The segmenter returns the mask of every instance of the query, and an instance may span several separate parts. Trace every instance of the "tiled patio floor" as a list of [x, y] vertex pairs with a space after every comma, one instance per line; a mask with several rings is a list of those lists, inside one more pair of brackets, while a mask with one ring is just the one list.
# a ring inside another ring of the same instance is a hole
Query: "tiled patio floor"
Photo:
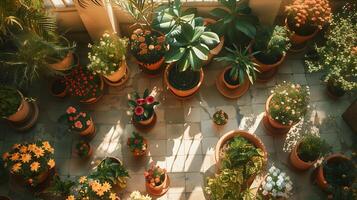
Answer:
[[[97, 161], [106, 156], [114, 156], [123, 160], [125, 165], [129, 170], [131, 178], [128, 182], [127, 193], [123, 194], [124, 199], [129, 192], [135, 190], [145, 191], [143, 173], [148, 164], [152, 161], [168, 170], [171, 181], [171, 187], [167, 194], [159, 199], [193, 199], [198, 200], [205, 199], [203, 192], [204, 178], [214, 172], [214, 150], [217, 140], [225, 133], [234, 129], [246, 130], [259, 136], [269, 151], [269, 165], [273, 163], [277, 166], [287, 171], [294, 183], [294, 199], [323, 199], [320, 192], [310, 179], [312, 171], [300, 173], [291, 169], [288, 160], [289, 148], [303, 132], [310, 131], [312, 127], [318, 128], [322, 138], [326, 139], [333, 146], [335, 151], [341, 151], [349, 154], [354, 135], [344, 122], [340, 116], [357, 96], [348, 95], [337, 101], [331, 100], [325, 93], [325, 87], [319, 80], [320, 74], [306, 74], [301, 54], [293, 54], [288, 57], [273, 80], [265, 84], [254, 84], [244, 96], [237, 100], [229, 100], [220, 95], [215, 86], [215, 78], [224, 67], [217, 63], [213, 63], [205, 68], [205, 80], [200, 92], [190, 100], [180, 101], [164, 90], [161, 77], [151, 78], [139, 72], [137, 66], [130, 61], [131, 78], [124, 88], [107, 87], [105, 91], [105, 95], [98, 103], [91, 105], [82, 105], [83, 109], [89, 111], [94, 119], [97, 129], [97, 134], [91, 143], [95, 148], [95, 152], [92, 158], [86, 163], [73, 155], [73, 146], [79, 137], [67, 131], [65, 126], [57, 123], [57, 119], [71, 102], [69, 98], [62, 100], [51, 96], [48, 89], [49, 84], [44, 80], [34, 85], [29, 95], [37, 98], [40, 109], [40, 116], [37, 126], [32, 130], [26, 133], [17, 133], [2, 122], [0, 126], [1, 130], [0, 139], [0, 152], [7, 150], [14, 142], [36, 139], [48, 139], [55, 145], [57, 168], [60, 175], [73, 177], [87, 174]], [[273, 86], [285, 80], [309, 85], [311, 89], [311, 109], [304, 123], [300, 123], [285, 137], [273, 137], [266, 134], [261, 121], [264, 111], [264, 104]], [[135, 160], [126, 145], [127, 138], [134, 129], [127, 114], [127, 94], [135, 90], [143, 92], [146, 87], [157, 91], [160, 104], [157, 108], [158, 119], [154, 129], [142, 135], [148, 138], [150, 151], [149, 156], [141, 160]], [[222, 130], [213, 129], [211, 115], [220, 108], [228, 113], [230, 121]], [[15, 200], [35, 199], [17, 189], [10, 189], [6, 183], [0, 186], [0, 194], [7, 194]]]

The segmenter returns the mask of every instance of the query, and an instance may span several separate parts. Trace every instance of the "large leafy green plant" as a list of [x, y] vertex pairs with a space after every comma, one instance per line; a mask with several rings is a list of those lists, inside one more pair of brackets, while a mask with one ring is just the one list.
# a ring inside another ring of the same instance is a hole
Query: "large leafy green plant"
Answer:
[[220, 35], [224, 35], [227, 40], [228, 44], [236, 44], [241, 39], [238, 37], [243, 35], [251, 39], [255, 38], [256, 32], [256, 25], [258, 25], [259, 21], [257, 17], [253, 15], [251, 10], [249, 6], [245, 3], [236, 5], [241, 0], [218, 0], [225, 8], [216, 8], [211, 11], [210, 14], [217, 19], [217, 22], [213, 25], [213, 29]]
[[18, 91], [14, 88], [6, 86], [0, 86], [0, 109], [1, 117], [7, 117], [15, 113], [19, 107], [22, 101], [22, 99]]
[[251, 54], [250, 55], [247, 47], [243, 50], [242, 50], [236, 47], [238, 46], [233, 45], [234, 47], [233, 49], [226, 47], [227, 52], [225, 56], [215, 58], [215, 60], [222, 62], [226, 62], [227, 63], [232, 67], [229, 73], [229, 78], [233, 81], [239, 80], [239, 83], [243, 83], [245, 80], [246, 75], [248, 77], [250, 82], [253, 84], [256, 78], [256, 72], [258, 71], [256, 68], [257, 64], [253, 62], [250, 58], [251, 55], [254, 55], [258, 52], [255, 52]]
[[185, 23], [181, 25], [181, 34], [175, 35], [174, 39], [170, 44], [170, 48], [165, 57], [166, 63], [176, 63], [176, 67], [177, 65], [181, 71], [186, 71], [188, 68], [194, 71], [198, 71], [202, 66], [202, 62], [208, 59], [209, 50], [210, 50], [208, 46], [213, 46], [219, 43], [219, 38], [217, 34], [212, 32], [206, 31], [204, 26], [195, 26], [194, 23], [191, 24]]

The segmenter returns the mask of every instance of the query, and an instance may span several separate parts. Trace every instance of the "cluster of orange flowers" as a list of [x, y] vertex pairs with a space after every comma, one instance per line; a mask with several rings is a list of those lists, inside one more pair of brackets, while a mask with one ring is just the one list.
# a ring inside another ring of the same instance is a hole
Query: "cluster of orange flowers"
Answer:
[[[47, 140], [40, 142], [28, 144], [14, 144], [12, 148], [11, 152], [5, 152], [2, 157], [5, 163], [5, 167], [8, 167], [12, 174], [18, 174], [22, 175], [20, 173], [27, 174], [29, 171], [35, 177], [41, 170], [45, 171], [45, 169], [51, 169], [55, 167], [55, 162], [53, 158], [54, 149]], [[24, 178], [28, 178], [29, 183], [33, 182], [32, 176], [26, 177]], [[41, 166], [41, 163], [46, 163], [46, 166]]]
[[320, 29], [322, 29], [323, 25], [331, 20], [332, 17], [331, 12], [331, 8], [329, 4], [328, 0], [295, 0], [292, 5], [286, 6], [286, 10], [289, 14], [290, 15], [294, 17], [293, 19], [296, 27], [300, 27], [307, 23], [312, 23], [310, 24], [316, 26]]
[[160, 36], [156, 37], [150, 30], [145, 30], [145, 31], [139, 28], [140, 29], [136, 29], [131, 36], [132, 49], [136, 47], [135, 46], [139, 47], [140, 51], [137, 53], [140, 55], [144, 55], [150, 53], [150, 51], [155, 51], [153, 50], [159, 51], [163, 49], [163, 44], [165, 40], [165, 38], [164, 36]]

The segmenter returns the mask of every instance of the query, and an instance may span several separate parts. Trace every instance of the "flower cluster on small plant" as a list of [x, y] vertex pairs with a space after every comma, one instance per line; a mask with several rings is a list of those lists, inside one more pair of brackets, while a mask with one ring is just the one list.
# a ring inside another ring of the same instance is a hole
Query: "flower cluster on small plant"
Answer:
[[150, 93], [148, 89], [147, 88], [144, 92], [143, 97], [142, 97], [137, 93], [139, 92], [134, 92], [129, 98], [128, 104], [133, 110], [133, 120], [137, 122], [149, 119], [154, 113], [154, 107], [160, 103], [156, 101], [154, 97], [150, 95]]
[[91, 124], [92, 123], [90, 115], [85, 112], [81, 111], [78, 107], [73, 106], [69, 106], [66, 111], [66, 113], [59, 118], [59, 121], [63, 122], [66, 121], [70, 130], [76, 131], [79, 132], [86, 130]]
[[121, 64], [125, 59], [126, 50], [127, 44], [127, 39], [119, 38], [116, 34], [112, 34], [104, 33], [100, 40], [94, 43], [93, 45], [89, 44], [88, 46], [92, 51], [88, 53], [88, 57], [91, 63], [86, 67], [95, 74], [110, 75], [114, 73], [114, 72], [118, 70]]
[[148, 195], [143, 195], [138, 191], [134, 191], [130, 194], [130, 198], [127, 200], [151, 200], [152, 198]]
[[16, 113], [22, 102], [22, 99], [20, 94], [15, 88], [6, 86], [0, 86], [0, 116], [3, 117], [7, 117], [15, 113]]
[[302, 86], [298, 84], [289, 83], [284, 81], [282, 84], [278, 84], [271, 92], [273, 96], [269, 104], [269, 112], [272, 118], [277, 121], [284, 125], [292, 125], [297, 122], [301, 120], [306, 113], [309, 106], [309, 96], [310, 94], [308, 86]]
[[13, 174], [22, 177], [26, 182], [32, 186], [36, 186], [39, 180], [37, 180], [39, 175], [43, 173], [47, 173], [50, 170], [55, 167], [54, 154], [54, 149], [48, 141], [37, 141], [33, 143], [14, 144], [10, 152], [5, 152], [2, 158], [4, 162], [5, 167]]
[[132, 152], [135, 154], [133, 155], [140, 155], [147, 150], [147, 145], [143, 136], [139, 135], [137, 132], [133, 132], [132, 134], [133, 136], [128, 138], [127, 143], [127, 144]]
[[91, 148], [89, 143], [84, 141], [81, 141], [77, 143], [76, 146], [76, 150], [79, 156], [79, 157], [83, 158], [89, 156], [90, 150]]
[[319, 28], [320, 29], [322, 29], [324, 25], [330, 21], [332, 16], [331, 12], [331, 8], [328, 0], [293, 0], [295, 1], [291, 4], [293, 5], [286, 6], [286, 10], [291, 20], [293, 20], [295, 26], [298, 27], [305, 26], [303, 25], [308, 24], [311, 26], [315, 26]]
[[228, 116], [227, 113], [226, 113], [222, 110], [220, 110], [216, 112], [213, 115], [213, 119], [214, 123], [218, 125], [222, 125], [226, 124], [228, 120]]
[[101, 86], [101, 80], [99, 76], [97, 75], [93, 75], [91, 72], [84, 68], [80, 67], [76, 67], [71, 70], [70, 74], [66, 75], [65, 80], [66, 78], [66, 84], [68, 88], [69, 93], [73, 96], [79, 98], [80, 100], [84, 100], [92, 98], [95, 98], [101, 95], [102, 91]]
[[148, 170], [144, 172], [144, 176], [147, 183], [149, 183], [152, 187], [159, 186], [165, 181], [166, 175], [166, 169], [160, 168], [160, 166], [156, 166], [152, 165], [151, 166]]
[[132, 34], [130, 38], [130, 49], [132, 53], [138, 61], [145, 63], [154, 63], [162, 59], [166, 50], [165, 45], [165, 36], [155, 31], [145, 30], [138, 28]]
[[281, 197], [288, 199], [292, 194], [293, 184], [289, 176], [287, 176], [285, 172], [282, 171], [274, 166], [272, 166], [269, 170], [269, 171], [266, 178], [265, 179], [262, 183], [262, 187], [260, 189], [263, 195], [266, 196], [270, 196], [274, 198]]

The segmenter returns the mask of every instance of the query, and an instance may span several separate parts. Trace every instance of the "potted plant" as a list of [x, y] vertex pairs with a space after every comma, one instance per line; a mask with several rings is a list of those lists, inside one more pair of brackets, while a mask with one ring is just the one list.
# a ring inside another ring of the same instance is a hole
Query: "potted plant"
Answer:
[[156, 116], [155, 112], [154, 107], [160, 103], [156, 101], [154, 97], [150, 95], [150, 93], [148, 89], [147, 88], [144, 92], [143, 97], [142, 97], [137, 93], [139, 92], [134, 92], [129, 98], [128, 103], [132, 110], [133, 110], [133, 114], [132, 118], [133, 122], [138, 123], [143, 126], [147, 126], [153, 123]]
[[127, 144], [131, 152], [133, 152], [134, 156], [139, 157], [147, 154], [148, 147], [148, 143], [146, 139], [142, 136], [137, 133], [138, 132], [133, 132], [131, 137], [128, 138]]
[[259, 192], [262, 193], [263, 197], [265, 197], [265, 199], [272, 199], [285, 200], [289, 199], [292, 195], [293, 184], [289, 176], [287, 176], [285, 172], [282, 171], [274, 166], [272, 166], [269, 170], [267, 175], [259, 188]]
[[130, 195], [129, 199], [127, 200], [151, 200], [152, 198], [148, 195], [144, 195], [142, 194], [138, 191], [133, 191]]
[[64, 78], [58, 78], [54, 79], [51, 85], [51, 92], [53, 96], [61, 98], [65, 97], [67, 94], [68, 87]]
[[226, 114], [223, 110], [220, 110], [216, 111], [213, 115], [213, 122], [217, 125], [222, 126], [220, 125], [225, 125], [228, 121], [228, 117], [227, 112]]
[[276, 85], [274, 89], [271, 91], [272, 93], [268, 98], [265, 107], [265, 115], [263, 121], [264, 126], [270, 134], [284, 134], [288, 132], [292, 126], [299, 122], [303, 118], [307, 111], [309, 107], [309, 96], [310, 94], [308, 86], [302, 86], [298, 84], [289, 83], [285, 81], [281, 84]]
[[50, 173], [50, 170], [53, 170], [55, 166], [54, 155], [54, 149], [48, 141], [37, 141], [33, 143], [14, 144], [10, 152], [6, 152], [3, 156], [4, 164], [7, 169], [10, 173], [19, 183], [33, 187], [35, 187], [40, 184], [44, 182], [48, 177]]
[[78, 183], [74, 189], [72, 190], [71, 194], [67, 196], [66, 200], [79, 200], [85, 199], [106, 200], [119, 200], [119, 198], [115, 191], [114, 192], [113, 186], [110, 182], [103, 180], [102, 180], [83, 176], [79, 178]]
[[257, 64], [252, 61], [249, 57], [257, 54], [255, 53], [249, 54], [248, 48], [245, 48], [243, 51], [239, 49], [234, 45], [233, 49], [226, 47], [227, 53], [225, 56], [214, 58], [218, 61], [227, 63], [229, 66], [225, 68], [223, 72], [219, 75], [218, 79], [221, 81], [216, 82], [217, 87], [222, 94], [224, 93], [219, 87], [223, 82], [223, 87], [224, 87], [231, 91], [233, 90], [237, 92], [239, 96], [243, 95], [249, 87], [250, 83], [253, 84], [256, 78], [256, 71], [258, 71], [256, 68]]
[[355, 21], [357, 18], [357, 14], [355, 13], [346, 17], [342, 17], [338, 15], [334, 17], [327, 33], [326, 38], [326, 42], [321, 46], [315, 46], [316, 55], [315, 58], [308, 58], [304, 61], [307, 65], [309, 72], [316, 72], [320, 71], [324, 73], [322, 79], [327, 85], [327, 92], [331, 97], [336, 98], [343, 96], [346, 91], [351, 91], [357, 89], [356, 79], [357, 75], [353, 72], [356, 70], [357, 62], [357, 49], [356, 44], [357, 38], [356, 34], [357, 28]]
[[90, 175], [89, 177], [95, 179], [99, 179], [104, 181], [108, 181], [112, 186], [120, 190], [126, 188], [127, 184], [127, 179], [130, 177], [128, 171], [120, 160], [114, 157], [105, 157]]
[[72, 131], [78, 132], [81, 136], [83, 136], [91, 138], [95, 133], [95, 126], [91, 117], [88, 113], [82, 111], [78, 108], [74, 106], [69, 106], [66, 111], [66, 113], [61, 116], [60, 115], [59, 121], [67, 123], [68, 127]]
[[243, 178], [249, 187], [254, 180], [256, 175], [260, 173], [265, 165], [267, 161], [267, 152], [265, 148], [263, 143], [255, 135], [242, 131], [231, 131], [222, 136], [216, 145], [215, 157], [216, 163], [216, 167], [218, 170], [223, 169], [237, 169], [242, 170]]
[[286, 27], [278, 26], [273, 27], [263, 27], [259, 28], [254, 42], [251, 44], [250, 52], [257, 52], [256, 54], [252, 55], [253, 61], [258, 64], [257, 68], [260, 73], [258, 73], [258, 80], [263, 80], [261, 81], [267, 80], [274, 75], [276, 71], [278, 66], [284, 61], [287, 50], [291, 47], [290, 42], [289, 35], [288, 31]]
[[326, 24], [331, 20], [331, 8], [328, 0], [315, 1], [305, 0], [294, 0], [292, 4], [285, 7], [287, 13], [287, 17], [285, 21], [287, 28], [293, 33], [290, 38], [293, 44], [294, 45], [298, 45], [303, 43], [309, 40], [315, 36], [324, 26]]
[[75, 186], [75, 182], [74, 182], [70, 180], [63, 180], [57, 175], [55, 175], [52, 180], [49, 187], [44, 190], [45, 191], [40, 192], [40, 197], [44, 199], [48, 199], [61, 200], [65, 199], [71, 193], [71, 189]]
[[231, 46], [234, 44], [240, 47], [246, 47], [255, 36], [256, 32], [256, 27], [259, 23], [258, 18], [252, 14], [251, 8], [249, 7], [247, 3], [239, 3], [235, 0], [218, 0], [225, 8], [216, 8], [210, 11], [210, 15], [217, 19], [217, 22], [211, 26], [212, 30], [216, 31], [218, 35], [225, 37], [225, 46]]
[[88, 56], [90, 63], [87, 67], [91, 71], [95, 74], [100, 74], [104, 76], [109, 84], [123, 83], [122, 82], [128, 74], [126, 61], [125, 58], [127, 43], [127, 39], [119, 38], [116, 34], [112, 34], [104, 33], [100, 40], [94, 43], [93, 45], [89, 44], [88, 46], [91, 50], [88, 54]]
[[65, 80], [66, 78], [66, 83], [68, 86], [68, 92], [74, 97], [78, 98], [81, 103], [91, 104], [96, 102], [102, 97], [103, 93], [104, 86], [103, 79], [99, 76], [96, 74], [91, 73], [91, 72], [86, 69], [79, 66], [74, 68], [73, 68], [70, 73], [71, 74], [66, 75]]
[[326, 143], [326, 141], [322, 139], [318, 136], [311, 134], [307, 134], [309, 135], [304, 136], [301, 141], [300, 141], [295, 145], [290, 154], [290, 163], [297, 169], [302, 170], [306, 170], [313, 166], [319, 158], [323, 156], [330, 150], [330, 146]]
[[322, 164], [318, 167], [317, 171], [316, 176], [317, 185], [322, 189], [328, 192], [330, 192], [337, 188], [350, 188], [353, 184], [356, 179], [356, 174], [355, 163], [349, 158], [341, 154], [335, 153], [325, 158]]
[[47, 60], [49, 64], [49, 65], [52, 69], [60, 71], [64, 71], [68, 70], [73, 66], [74, 58], [74, 50], [76, 47], [76, 43], [71, 44], [66, 38], [62, 36], [58, 36], [59, 40], [60, 41], [55, 41], [54, 43], [49, 50]]
[[163, 169], [158, 166], [156, 166], [152, 165], [148, 170], [144, 172], [146, 190], [149, 194], [157, 196], [160, 196], [166, 193], [168, 189], [169, 185], [169, 178], [166, 172], [166, 169]]
[[30, 107], [29, 103], [23, 96], [21, 92], [16, 89], [12, 87], [6, 86], [0, 86], [0, 96], [1, 102], [0, 109], [1, 117], [13, 122], [20, 122], [26, 119], [30, 113]]
[[76, 146], [75, 145], [77, 155], [81, 158], [88, 158], [93, 154], [93, 150], [91, 146], [88, 142], [84, 141], [81, 141], [77, 143]]

